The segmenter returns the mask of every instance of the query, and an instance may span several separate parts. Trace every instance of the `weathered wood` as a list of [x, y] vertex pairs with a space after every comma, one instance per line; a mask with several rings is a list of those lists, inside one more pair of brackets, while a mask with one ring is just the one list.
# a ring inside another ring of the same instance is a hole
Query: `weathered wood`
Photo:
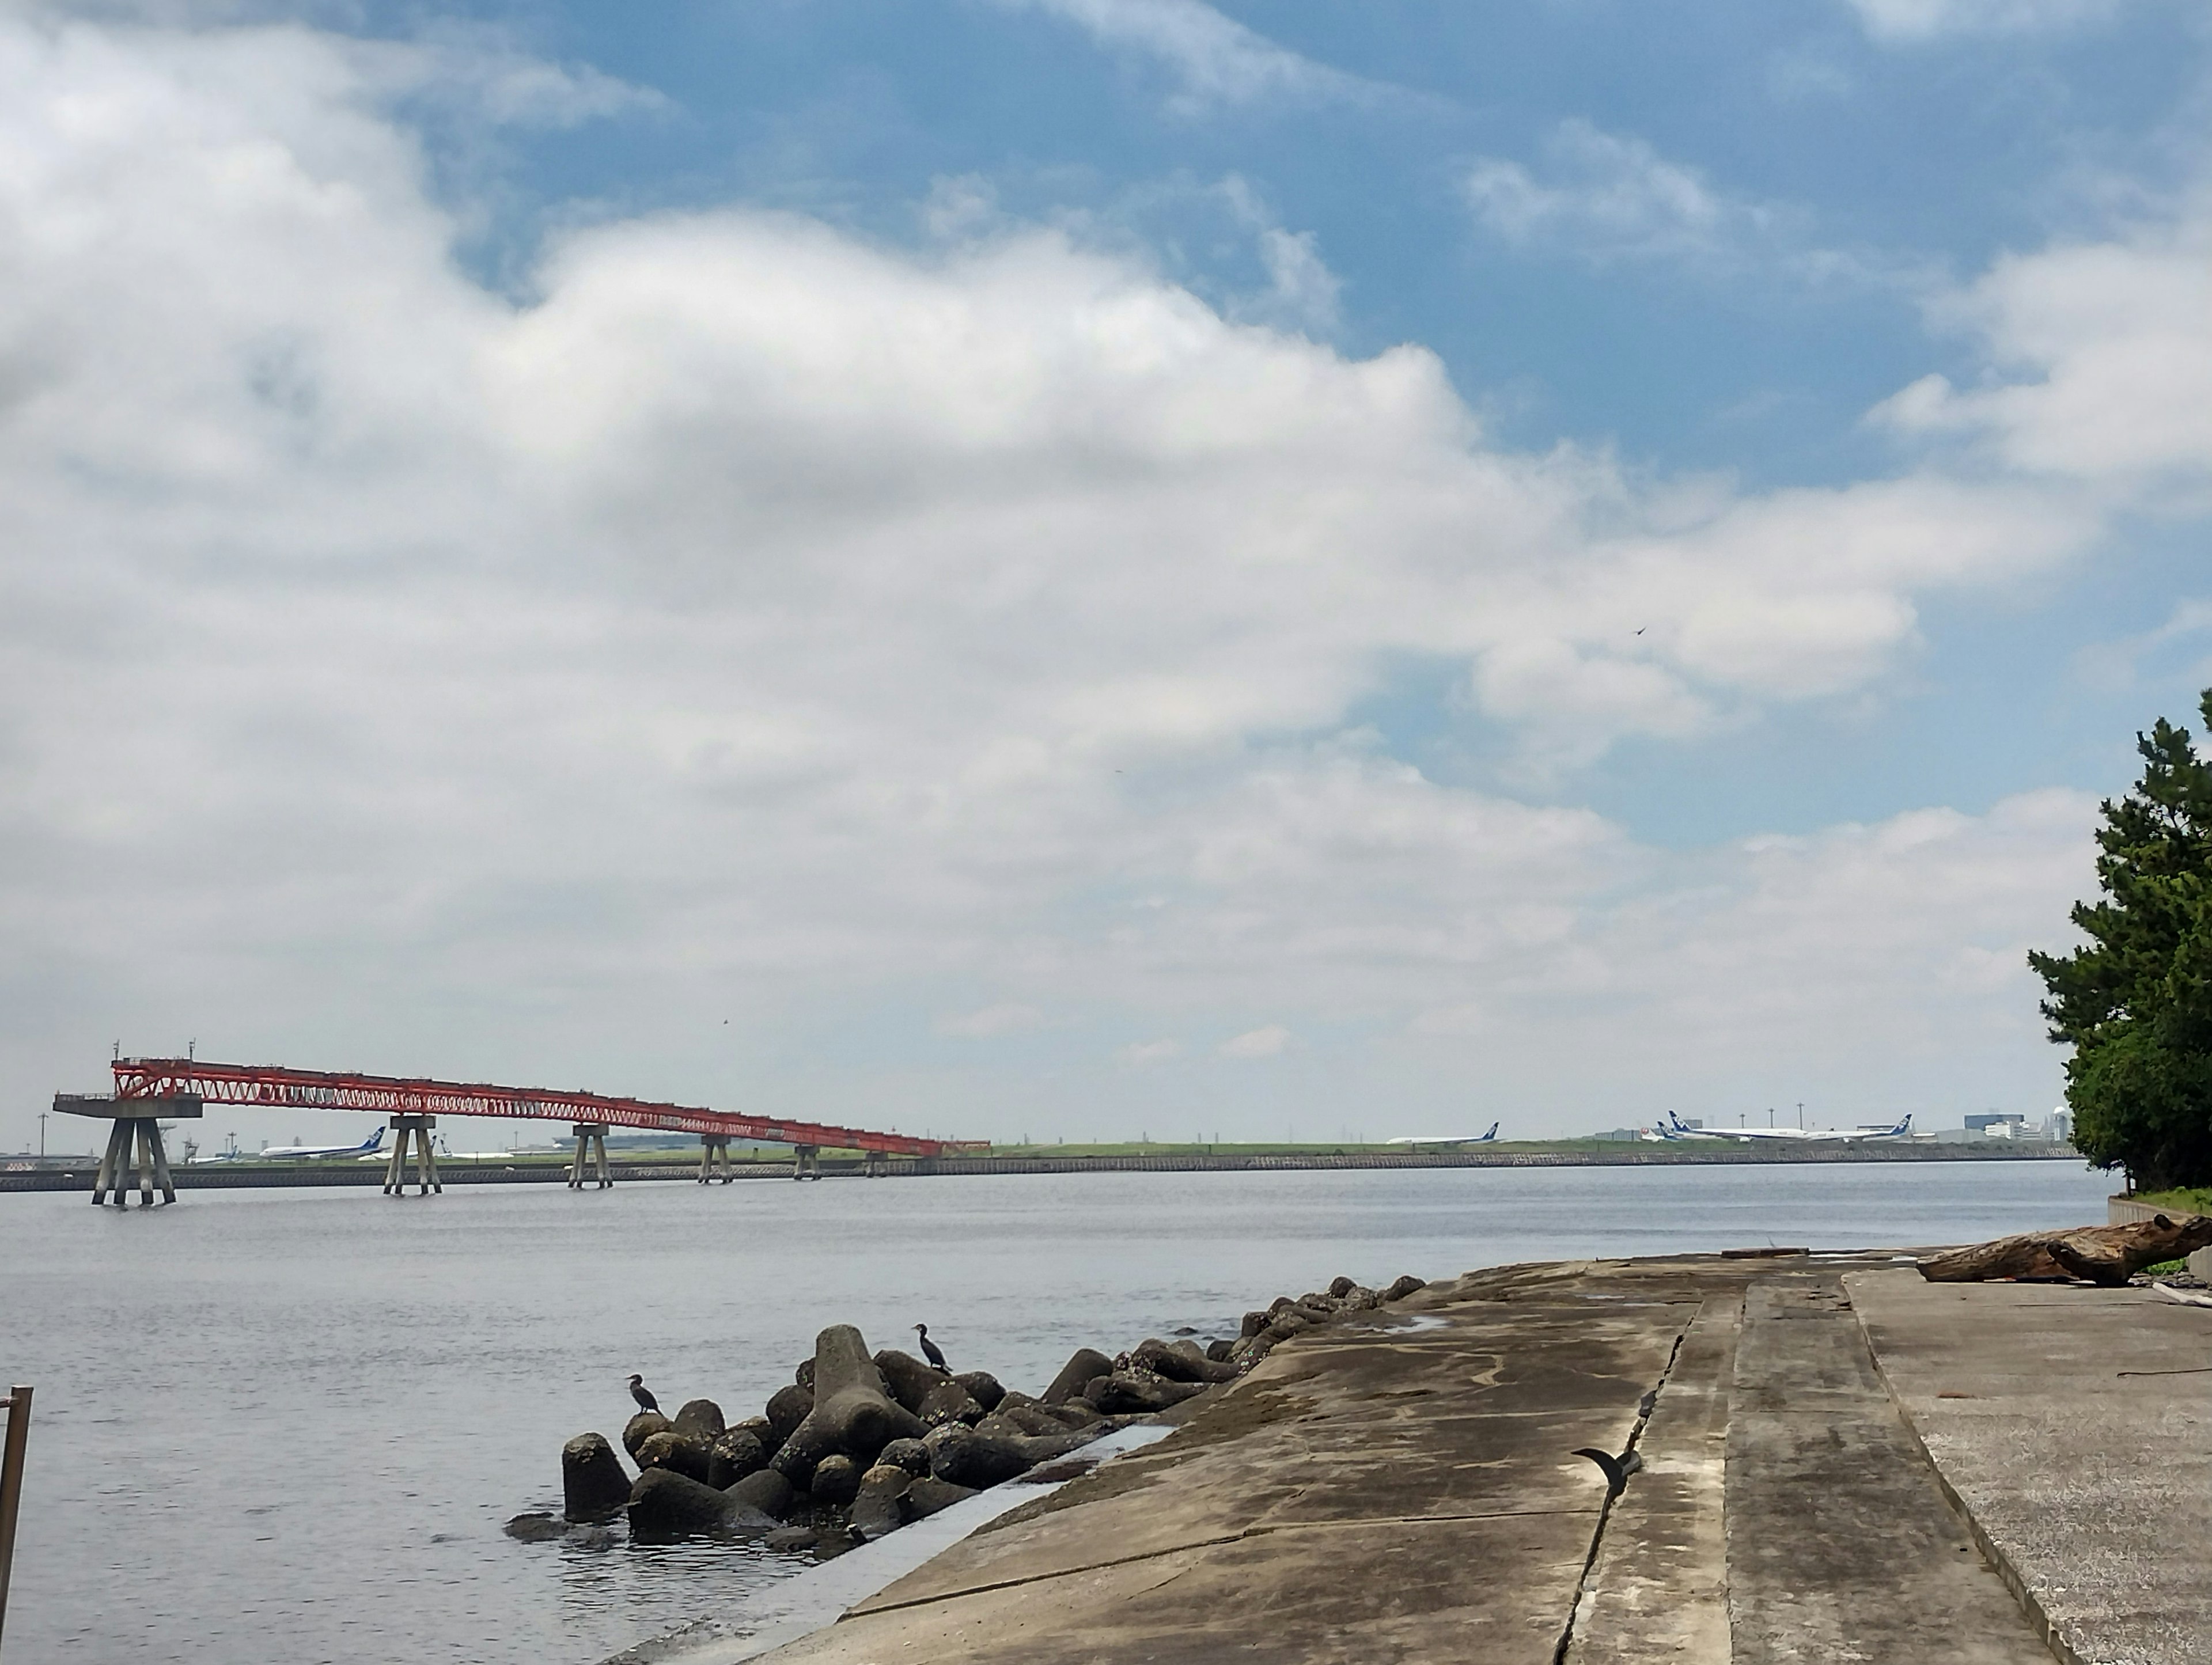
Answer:
[[2212, 1243], [2212, 1216], [2185, 1215], [2175, 1218], [2162, 1213], [2146, 1222], [2015, 1235], [1940, 1255], [1919, 1262], [1921, 1276], [1930, 1281], [1979, 1281], [2010, 1279], [2079, 1279], [2105, 1285], [2122, 1285], [2145, 1267], [2182, 1257]]

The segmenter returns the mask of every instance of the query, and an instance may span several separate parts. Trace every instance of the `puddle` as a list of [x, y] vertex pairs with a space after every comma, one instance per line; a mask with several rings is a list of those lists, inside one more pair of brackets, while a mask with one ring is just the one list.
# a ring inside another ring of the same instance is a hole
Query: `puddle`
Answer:
[[1043, 1468], [1058, 1478], [1035, 1483], [1018, 1478], [762, 1590], [727, 1617], [711, 1618], [622, 1651], [602, 1665], [738, 1665], [830, 1625], [847, 1611], [1003, 1514], [1049, 1493], [1077, 1476], [1068, 1469], [1075, 1459], [1105, 1461], [1162, 1440], [1174, 1430], [1160, 1424], [1124, 1427]]

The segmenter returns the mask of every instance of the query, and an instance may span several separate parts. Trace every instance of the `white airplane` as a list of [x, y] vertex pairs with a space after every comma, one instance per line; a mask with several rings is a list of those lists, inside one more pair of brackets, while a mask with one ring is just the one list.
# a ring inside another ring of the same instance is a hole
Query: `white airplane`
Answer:
[[1488, 1130], [1481, 1135], [1445, 1136], [1402, 1136], [1385, 1140], [1386, 1145], [1419, 1147], [1467, 1145], [1495, 1141], [1500, 1124], [1494, 1121]]
[[307, 1146], [299, 1145], [264, 1146], [263, 1150], [242, 1159], [252, 1160], [280, 1159], [327, 1159], [348, 1157], [372, 1158], [379, 1152], [386, 1129], [380, 1126], [369, 1139], [358, 1145], [343, 1145]]
[[1668, 1139], [1716, 1139], [1740, 1142], [1771, 1141], [1798, 1141], [1844, 1142], [1906, 1138], [1911, 1136], [1911, 1115], [1892, 1126], [1863, 1127], [1851, 1130], [1822, 1130], [1783, 1127], [1727, 1129], [1712, 1127], [1692, 1127], [1682, 1122], [1675, 1112], [1669, 1111], [1668, 1124], [1658, 1130]]

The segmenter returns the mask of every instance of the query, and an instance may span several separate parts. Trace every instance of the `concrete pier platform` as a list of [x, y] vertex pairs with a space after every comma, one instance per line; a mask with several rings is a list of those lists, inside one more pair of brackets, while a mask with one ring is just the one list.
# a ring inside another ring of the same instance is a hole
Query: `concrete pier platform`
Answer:
[[[2118, 1376], [2118, 1370], [2212, 1364], [2212, 1310], [2173, 1305], [2142, 1291], [1928, 1284], [1887, 1255], [1571, 1263], [1486, 1271], [1297, 1337], [1240, 1382], [1180, 1408], [1176, 1433], [1000, 1519], [854, 1607], [837, 1624], [767, 1656], [785, 1665], [1261, 1661], [1641, 1665], [1641, 1662], [1857, 1662], [1875, 1665], [2038, 1665], [2057, 1659], [2155, 1664], [2206, 1657], [2212, 1374]], [[1644, 1465], [1616, 1498], [1577, 1447], [1637, 1451]]]

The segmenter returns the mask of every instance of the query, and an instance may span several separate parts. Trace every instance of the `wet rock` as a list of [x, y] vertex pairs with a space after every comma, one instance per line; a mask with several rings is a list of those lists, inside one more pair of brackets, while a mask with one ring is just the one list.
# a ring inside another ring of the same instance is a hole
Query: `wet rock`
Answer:
[[988, 1413], [996, 1409], [1007, 1392], [994, 1376], [984, 1370], [972, 1370], [957, 1373], [951, 1378], [967, 1390], [970, 1397]]
[[813, 1355], [801, 1360], [794, 1370], [794, 1383], [811, 1393], [816, 1389], [817, 1360]]
[[1240, 1339], [1249, 1337], [1264, 1330], [1272, 1321], [1273, 1314], [1272, 1310], [1262, 1310], [1245, 1312], [1240, 1325]]
[[726, 1431], [710, 1446], [708, 1483], [722, 1491], [766, 1466], [769, 1455], [757, 1438], [750, 1431], [741, 1428]]
[[641, 1412], [630, 1418], [625, 1425], [622, 1437], [623, 1446], [635, 1461], [639, 1448], [646, 1439], [656, 1434], [670, 1431], [673, 1425], [670, 1419], [656, 1412]]
[[1060, 1404], [1081, 1394], [1088, 1382], [1096, 1377], [1110, 1374], [1113, 1367], [1112, 1359], [1094, 1349], [1086, 1348], [1077, 1351], [1041, 1396], [1043, 1403], [1048, 1406]]
[[826, 1421], [811, 1413], [782, 1443], [770, 1461], [770, 1469], [781, 1474], [797, 1490], [805, 1491], [811, 1486], [814, 1468], [825, 1457], [839, 1450]]
[[816, 1466], [809, 1485], [810, 1494], [816, 1503], [839, 1506], [852, 1502], [858, 1492], [862, 1470], [852, 1457], [841, 1453], [834, 1453], [822, 1459]]
[[912, 1475], [926, 1474], [928, 1471], [927, 1449], [921, 1439], [903, 1438], [888, 1443], [877, 1457], [877, 1465], [896, 1467]]
[[902, 1516], [909, 1522], [925, 1518], [976, 1494], [975, 1489], [933, 1477], [921, 1477], [913, 1480], [900, 1500]]
[[933, 1428], [954, 1420], [972, 1425], [984, 1415], [983, 1409], [957, 1379], [943, 1379], [924, 1401], [918, 1415], [925, 1428]]
[[669, 1468], [654, 1468], [641, 1474], [631, 1492], [628, 1507], [632, 1539], [642, 1542], [666, 1542], [690, 1535], [770, 1531], [776, 1524], [773, 1517], [729, 1493], [722, 1492]]
[[702, 1445], [709, 1446], [726, 1431], [726, 1425], [720, 1407], [710, 1399], [700, 1398], [685, 1402], [673, 1419], [673, 1431], [689, 1437]]
[[803, 1525], [785, 1527], [768, 1533], [763, 1540], [763, 1547], [770, 1550], [783, 1553], [800, 1553], [813, 1548], [819, 1540], [820, 1534], [814, 1527]]
[[633, 1480], [605, 1437], [594, 1432], [578, 1436], [563, 1444], [562, 1460], [565, 1517], [571, 1522], [592, 1522], [611, 1517], [626, 1505]]
[[1031, 1437], [1053, 1437], [1069, 1431], [1069, 1422], [1039, 1407], [1032, 1405], [1009, 1405], [1002, 1402], [1001, 1407], [978, 1425], [979, 1430], [992, 1423], [1006, 1423], [1022, 1435]]
[[755, 1416], [732, 1425], [727, 1431], [741, 1431], [751, 1434], [759, 1443], [764, 1454], [772, 1455], [775, 1449], [781, 1443], [782, 1436], [777, 1432], [774, 1425], [766, 1416]]
[[1085, 1399], [1097, 1409], [1109, 1415], [1154, 1413], [1168, 1408], [1206, 1390], [1204, 1384], [1167, 1381], [1118, 1373], [1091, 1383], [1085, 1390]]
[[774, 1445], [781, 1446], [813, 1410], [814, 1397], [811, 1388], [793, 1385], [779, 1389], [769, 1401], [766, 1407], [766, 1416], [775, 1435]]
[[919, 1413], [923, 1401], [946, 1378], [918, 1358], [894, 1348], [876, 1352], [872, 1360], [893, 1398], [909, 1412]]
[[635, 1454], [641, 1470], [671, 1469], [703, 1485], [708, 1484], [712, 1468], [709, 1449], [672, 1429], [653, 1435], [642, 1442]]
[[1332, 1296], [1341, 1299], [1346, 1297], [1356, 1286], [1356, 1280], [1347, 1276], [1340, 1276], [1331, 1280], [1327, 1291]]
[[1210, 1342], [1206, 1350], [1206, 1356], [1213, 1362], [1224, 1363], [1229, 1361], [1234, 1343], [1225, 1338]]
[[852, 1530], [866, 1541], [872, 1541], [896, 1530], [906, 1522], [901, 1503], [915, 1478], [902, 1468], [880, 1464], [868, 1469], [860, 1478], [859, 1488], [849, 1511]]
[[1395, 1279], [1382, 1293], [1382, 1300], [1385, 1302], [1396, 1302], [1427, 1286], [1425, 1280], [1407, 1274]]
[[924, 1443], [929, 1449], [932, 1477], [977, 1490], [997, 1485], [1033, 1467], [1033, 1461], [1015, 1440], [982, 1436], [966, 1425], [955, 1422], [933, 1429]]
[[617, 1541], [615, 1534], [602, 1524], [573, 1527], [567, 1535], [566, 1541], [570, 1547], [588, 1550], [605, 1550], [612, 1548]]
[[788, 1481], [772, 1469], [763, 1469], [750, 1474], [726, 1489], [726, 1495], [734, 1502], [773, 1517], [781, 1518], [789, 1513], [794, 1497]]
[[565, 1538], [568, 1530], [568, 1522], [549, 1513], [534, 1512], [518, 1515], [507, 1522], [502, 1528], [507, 1535], [524, 1542], [543, 1542]]
[[[1030, 1430], [1024, 1428], [1009, 1418], [993, 1413], [986, 1415], [972, 1425], [976, 1432], [987, 1437], [1006, 1439], [1020, 1439], [1032, 1437]], [[1056, 1427], [1051, 1432], [1060, 1432]]]
[[1132, 1353], [1132, 1362], [1139, 1368], [1173, 1382], [1209, 1383], [1232, 1380], [1240, 1373], [1231, 1364], [1212, 1363], [1192, 1344], [1186, 1342], [1171, 1346], [1155, 1339], [1147, 1339]]
[[864, 1467], [892, 1439], [921, 1437], [926, 1425], [890, 1396], [859, 1331], [849, 1325], [826, 1328], [817, 1337], [816, 1356], [817, 1401], [807, 1422], [820, 1423], [830, 1448], [860, 1460]]

